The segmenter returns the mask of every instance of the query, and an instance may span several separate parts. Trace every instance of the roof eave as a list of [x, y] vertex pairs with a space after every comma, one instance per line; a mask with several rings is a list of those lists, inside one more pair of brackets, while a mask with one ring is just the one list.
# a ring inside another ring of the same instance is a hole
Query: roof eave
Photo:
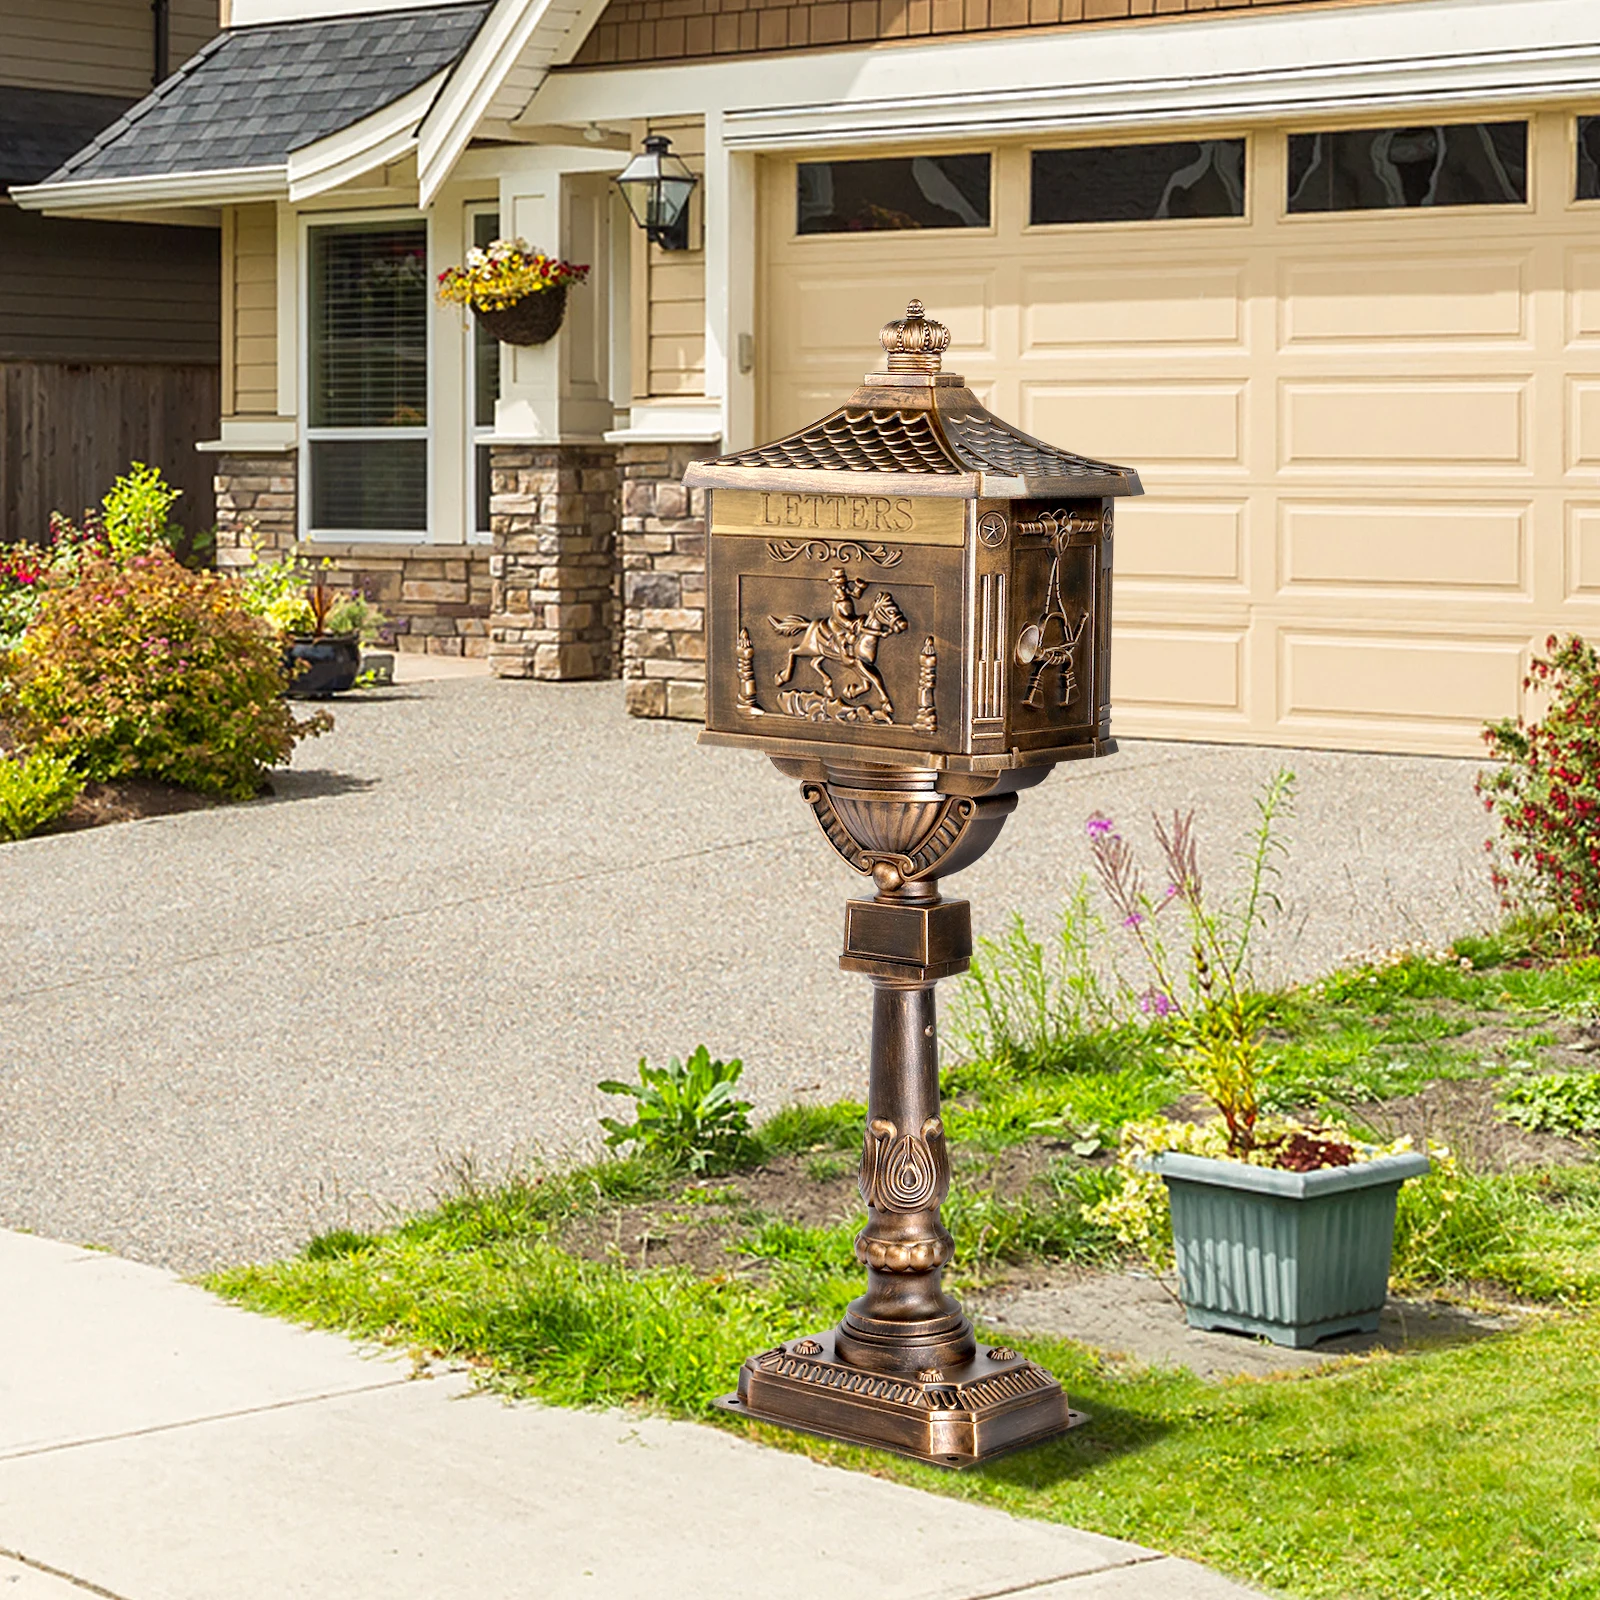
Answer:
[[51, 181], [11, 188], [10, 196], [21, 208], [54, 215], [91, 215], [108, 210], [158, 210], [250, 202], [286, 198], [289, 192], [287, 164], [256, 168], [228, 169], [85, 180]]

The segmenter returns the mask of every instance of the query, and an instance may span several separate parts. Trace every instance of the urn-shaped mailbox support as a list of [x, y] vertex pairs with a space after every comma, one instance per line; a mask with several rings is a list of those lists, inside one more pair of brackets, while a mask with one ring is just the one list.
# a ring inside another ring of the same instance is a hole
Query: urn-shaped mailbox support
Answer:
[[860, 1185], [869, 1220], [855, 1246], [869, 1284], [838, 1327], [801, 1336], [748, 1359], [727, 1408], [767, 1421], [962, 1467], [1053, 1435], [1074, 1421], [1061, 1387], [1047, 1371], [1003, 1346], [982, 1345], [940, 1279], [954, 1247], [939, 1215], [951, 1181], [938, 1086], [934, 983], [966, 970], [972, 949], [968, 903], [941, 899], [936, 880], [974, 862], [994, 840], [1022, 790], [1042, 780], [1057, 761], [1112, 753], [1109, 699], [1113, 497], [1141, 493], [1137, 473], [1045, 445], [990, 414], [959, 376], [940, 370], [950, 334], [915, 302], [879, 335], [888, 359], [839, 409], [785, 440], [691, 466], [685, 484], [708, 489], [707, 743], [758, 747], [795, 779], [834, 850], [876, 885], [873, 899], [847, 901], [843, 967], [865, 974], [875, 986], [868, 1107]]

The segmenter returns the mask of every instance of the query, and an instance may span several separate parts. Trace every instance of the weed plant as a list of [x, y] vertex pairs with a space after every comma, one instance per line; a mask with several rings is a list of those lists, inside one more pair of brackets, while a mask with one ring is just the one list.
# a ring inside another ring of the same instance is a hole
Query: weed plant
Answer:
[[1507, 1086], [1502, 1103], [1503, 1112], [1510, 1120], [1534, 1130], [1579, 1137], [1600, 1137], [1600, 1073], [1590, 1071], [1518, 1077]]

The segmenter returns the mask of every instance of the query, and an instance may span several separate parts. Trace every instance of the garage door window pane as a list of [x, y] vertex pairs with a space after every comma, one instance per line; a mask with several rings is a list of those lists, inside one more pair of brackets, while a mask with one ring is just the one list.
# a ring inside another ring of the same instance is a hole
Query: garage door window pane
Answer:
[[1527, 123], [1515, 121], [1293, 134], [1289, 136], [1288, 210], [1293, 213], [1525, 203], [1527, 195], [1526, 168]]
[[1580, 200], [1600, 200], [1600, 116], [1587, 116], [1577, 118], [1577, 153], [1576, 198]]
[[990, 215], [990, 157], [986, 154], [799, 163], [797, 185], [797, 231], [802, 234], [988, 227]]
[[1236, 139], [1033, 151], [1032, 156], [1030, 221], [1034, 224], [1125, 222], [1186, 218], [1239, 217], [1244, 213], [1244, 140]]

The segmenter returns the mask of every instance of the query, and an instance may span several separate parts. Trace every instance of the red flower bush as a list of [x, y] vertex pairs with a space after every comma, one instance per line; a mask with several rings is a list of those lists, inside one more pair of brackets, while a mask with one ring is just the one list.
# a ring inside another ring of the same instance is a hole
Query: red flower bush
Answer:
[[1585, 950], [1600, 949], [1600, 655], [1577, 635], [1561, 640], [1553, 635], [1546, 642], [1548, 658], [1535, 658], [1523, 687], [1543, 689], [1550, 697], [1544, 717], [1531, 723], [1521, 717], [1490, 723], [1483, 737], [1502, 766], [1479, 775], [1476, 787], [1487, 810], [1499, 819], [1499, 839], [1489, 841], [1495, 883], [1507, 911], [1550, 913], [1565, 944]]

